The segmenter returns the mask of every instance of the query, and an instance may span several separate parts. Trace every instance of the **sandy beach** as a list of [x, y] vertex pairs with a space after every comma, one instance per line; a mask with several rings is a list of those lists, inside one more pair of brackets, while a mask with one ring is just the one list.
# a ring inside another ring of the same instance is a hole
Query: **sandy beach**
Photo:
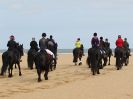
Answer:
[[[92, 76], [91, 72], [87, 65], [86, 64], [86, 59], [87, 55], [83, 57], [83, 65], [81, 66], [75, 66], [72, 62], [72, 54], [59, 54], [58, 59], [58, 63], [57, 68], [55, 71], [49, 72], [49, 80], [47, 81], [44, 80], [40, 83], [37, 82], [37, 74], [35, 69], [30, 71], [27, 67], [27, 63], [26, 61], [27, 57], [26, 55], [22, 57], [22, 61], [21, 66], [22, 70], [22, 74], [21, 78], [18, 74], [18, 69], [14, 69], [13, 72], [13, 78], [8, 78], [7, 75], [3, 77], [0, 77], [0, 99], [133, 99], [133, 57], [130, 57], [130, 63], [128, 66], [124, 66], [122, 70], [118, 71], [116, 69], [114, 65], [115, 64], [115, 60], [112, 56], [111, 60], [111, 64], [110, 66], [106, 66], [103, 70], [100, 70], [101, 75]], [[0, 56], [0, 69], [2, 65], [1, 55]]]

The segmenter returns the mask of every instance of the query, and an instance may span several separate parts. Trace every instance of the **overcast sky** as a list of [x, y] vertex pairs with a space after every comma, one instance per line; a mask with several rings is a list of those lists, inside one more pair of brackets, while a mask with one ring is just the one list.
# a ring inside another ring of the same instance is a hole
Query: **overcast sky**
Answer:
[[25, 48], [29, 48], [29, 41], [30, 43], [32, 37], [35, 37], [37, 41], [41, 38], [41, 33], [46, 32], [49, 38], [49, 35], [53, 35], [55, 40], [59, 43], [59, 48], [74, 48], [74, 44], [77, 38], [80, 37], [83, 44], [84, 44], [85, 48], [89, 48], [90, 46], [90, 41], [92, 37], [94, 32], [97, 32], [99, 37], [102, 36], [105, 38], [108, 38], [111, 43], [111, 47], [114, 48], [115, 46], [115, 40], [117, 39], [117, 35], [121, 34], [123, 38], [127, 37], [131, 47], [133, 48], [133, 0], [0, 0], [0, 49], [5, 49], [6, 47], [7, 49], [6, 44], [9, 39], [9, 37], [12, 33], [16, 38], [16, 41], [22, 43], [23, 43]]

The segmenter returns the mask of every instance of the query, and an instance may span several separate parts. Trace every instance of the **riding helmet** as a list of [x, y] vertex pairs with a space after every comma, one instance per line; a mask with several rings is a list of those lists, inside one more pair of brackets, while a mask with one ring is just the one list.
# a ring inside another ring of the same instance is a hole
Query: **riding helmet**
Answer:
[[100, 37], [100, 40], [103, 40], [103, 37]]
[[10, 37], [10, 40], [15, 40], [15, 38], [12, 34]]
[[97, 36], [97, 33], [95, 31], [94, 36]]
[[42, 33], [42, 37], [46, 37], [46, 33]]
[[121, 38], [121, 35], [118, 35], [118, 38]]

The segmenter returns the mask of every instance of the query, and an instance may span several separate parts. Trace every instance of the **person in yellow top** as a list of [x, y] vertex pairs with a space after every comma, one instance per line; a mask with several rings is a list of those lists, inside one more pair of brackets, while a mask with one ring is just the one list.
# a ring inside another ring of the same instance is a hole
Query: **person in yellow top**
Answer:
[[81, 45], [80, 38], [78, 38], [75, 44], [76, 49], [77, 48], [81, 48]]

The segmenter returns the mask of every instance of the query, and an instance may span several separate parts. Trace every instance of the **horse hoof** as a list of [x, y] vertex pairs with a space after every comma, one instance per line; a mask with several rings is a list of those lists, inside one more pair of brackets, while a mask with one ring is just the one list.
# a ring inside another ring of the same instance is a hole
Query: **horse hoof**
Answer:
[[38, 82], [41, 82], [43, 80], [39, 79], [38, 78]]
[[81, 61], [79, 64], [80, 65], [82, 65]]
[[4, 74], [2, 73], [0, 73], [0, 76], [4, 76]]
[[96, 73], [99, 74], [100, 74], [100, 72]]
[[45, 80], [48, 80], [48, 77], [45, 77]]
[[19, 76], [22, 76], [22, 74], [19, 74]]
[[10, 75], [8, 77], [10, 78], [14, 76]]

